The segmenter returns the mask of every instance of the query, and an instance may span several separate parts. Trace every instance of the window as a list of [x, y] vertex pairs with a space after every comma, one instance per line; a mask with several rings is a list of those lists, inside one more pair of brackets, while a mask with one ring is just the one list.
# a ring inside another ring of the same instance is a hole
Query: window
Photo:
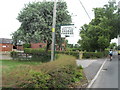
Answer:
[[42, 45], [39, 45], [40, 48], [42, 48]]

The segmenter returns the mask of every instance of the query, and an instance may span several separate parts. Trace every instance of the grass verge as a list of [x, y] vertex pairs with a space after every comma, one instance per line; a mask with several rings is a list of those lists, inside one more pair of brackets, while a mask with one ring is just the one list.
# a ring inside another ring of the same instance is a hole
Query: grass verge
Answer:
[[[85, 82], [87, 82], [85, 76], [81, 67], [77, 67], [75, 59], [75, 57], [66, 55], [59, 55], [59, 58], [57, 60], [50, 62], [39, 64], [32, 64], [32, 66], [30, 62], [30, 64], [25, 62], [22, 63], [16, 62], [17, 63], [16, 65], [13, 61], [12, 65], [16, 68], [12, 68], [12, 69], [7, 71], [3, 71], [2, 76], [3, 83], [2, 87], [5, 88], [71, 88], [76, 87], [83, 84]], [[9, 68], [11, 63], [12, 62], [7, 62], [8, 61], [4, 62], [3, 67], [8, 65]]]

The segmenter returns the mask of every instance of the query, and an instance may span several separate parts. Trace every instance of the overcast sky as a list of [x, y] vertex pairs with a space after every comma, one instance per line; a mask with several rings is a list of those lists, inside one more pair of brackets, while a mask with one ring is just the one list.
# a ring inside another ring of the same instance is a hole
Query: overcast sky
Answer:
[[[22, 9], [23, 7], [24, 9], [24, 4], [26, 4], [33, 1], [43, 1], [41, 0], [1, 0], [0, 3], [0, 14], [1, 12], [0, 17], [0, 38], [11, 38], [10, 34], [17, 30], [19, 28], [20, 24], [18, 20], [16, 19], [18, 15], [18, 14]], [[79, 31], [80, 27], [86, 23], [88, 24], [90, 21], [90, 20], [86, 14], [79, 1], [80, 0], [63, 0], [67, 2], [69, 12], [72, 14], [73, 25], [74, 23], [76, 28], [77, 27], [74, 31], [76, 31], [73, 33], [75, 33], [74, 37], [68, 39], [69, 41], [69, 43], [73, 43], [75, 44], [78, 40], [80, 38], [79, 35]], [[81, 1], [86, 9], [88, 13], [91, 18], [94, 18], [94, 13], [93, 10], [92, 12], [93, 8], [100, 7], [104, 7], [102, 6], [108, 3], [108, 0], [81, 0]], [[113, 40], [113, 42], [117, 42], [117, 40]], [[116, 0], [117, 2], [120, 0]]]

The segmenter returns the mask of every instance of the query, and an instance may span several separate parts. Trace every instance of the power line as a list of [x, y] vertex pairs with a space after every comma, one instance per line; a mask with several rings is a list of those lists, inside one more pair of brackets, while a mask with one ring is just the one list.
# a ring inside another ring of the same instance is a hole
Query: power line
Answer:
[[91, 20], [90, 16], [89, 15], [81, 1], [79, 0], [79, 1], [87, 15], [90, 20]]

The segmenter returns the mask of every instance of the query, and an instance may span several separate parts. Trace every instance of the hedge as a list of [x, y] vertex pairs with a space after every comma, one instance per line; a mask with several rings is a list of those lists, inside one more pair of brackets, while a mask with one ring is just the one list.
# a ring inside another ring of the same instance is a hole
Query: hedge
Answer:
[[[24, 49], [24, 53], [25, 53], [33, 56], [32, 57], [30, 60], [38, 60], [44, 62], [49, 61], [51, 56], [51, 51], [45, 52], [45, 50], [40, 48], [41, 49], [37, 49], [26, 48]], [[108, 51], [107, 50], [103, 52], [83, 52], [83, 58], [102, 58], [107, 56], [108, 55]], [[76, 59], [79, 59], [79, 54], [81, 54], [77, 51], [55, 51], [56, 59], [58, 58], [57, 55], [57, 54], [61, 54], [70, 55], [76, 57]], [[13, 52], [11, 52], [12, 57], [16, 58], [14, 57], [16, 56], [17, 58], [19, 53]]]
[[105, 51], [101, 52], [84, 52], [83, 54], [83, 58], [102, 58], [107, 57], [108, 53], [108, 51]]
[[[49, 51], [46, 53], [44, 49], [37, 49], [25, 48], [24, 51], [25, 53], [34, 55], [45, 56], [50, 56], [51, 55], [51, 51]], [[63, 54], [75, 56], [77, 58], [79, 58], [79, 52], [71, 51], [55, 51], [55, 54]]]
[[73, 51], [56, 51], [56, 54], [64, 54], [73, 56], [77, 58], [78, 60], [79, 56], [79, 52]]
[[8, 87], [17, 88], [68, 88], [72, 86], [73, 88], [74, 84], [74, 83], [78, 82], [83, 81], [83, 69], [81, 67], [77, 67], [75, 59], [73, 56], [61, 55], [58, 56], [60, 57], [56, 60], [51, 62], [44, 63], [40, 65], [36, 66], [27, 66], [23, 65], [19, 66], [12, 71], [5, 73], [3, 72], [2, 78], [3, 80], [3, 87], [8, 88]]

